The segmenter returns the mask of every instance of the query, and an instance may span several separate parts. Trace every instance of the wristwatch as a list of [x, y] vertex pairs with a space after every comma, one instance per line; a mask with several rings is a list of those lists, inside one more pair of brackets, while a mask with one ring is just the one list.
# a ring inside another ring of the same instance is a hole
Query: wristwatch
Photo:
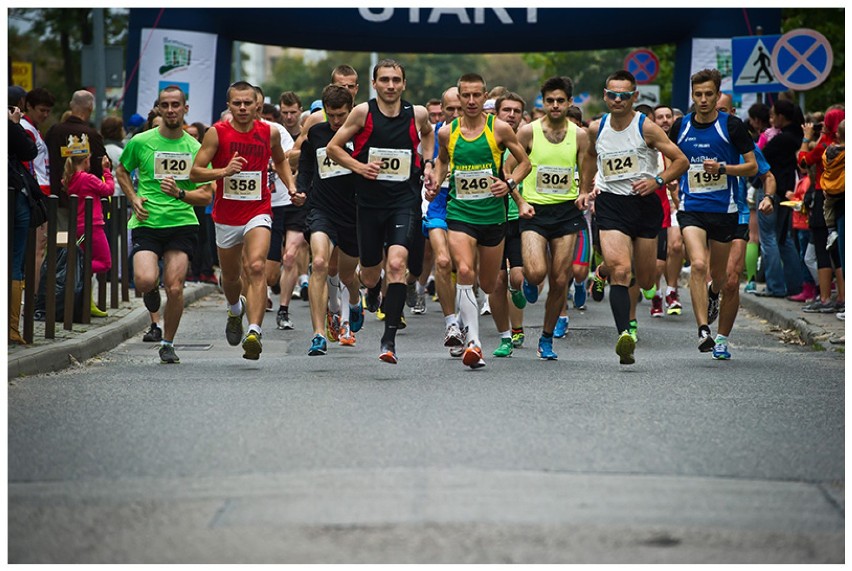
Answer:
[[721, 175], [725, 175], [726, 173], [726, 165], [723, 163], [721, 163], [719, 167], [719, 174]]
[[505, 181], [510, 191], [514, 191], [517, 186], [517, 184], [514, 180], [513, 178], [509, 178]]
[[659, 186], [657, 187], [662, 187], [664, 184], [664, 179], [660, 176], [656, 176], [654, 179], [655, 183]]
[[186, 195], [186, 191], [183, 189], [179, 189], [177, 198], [182, 201], [184, 200]]

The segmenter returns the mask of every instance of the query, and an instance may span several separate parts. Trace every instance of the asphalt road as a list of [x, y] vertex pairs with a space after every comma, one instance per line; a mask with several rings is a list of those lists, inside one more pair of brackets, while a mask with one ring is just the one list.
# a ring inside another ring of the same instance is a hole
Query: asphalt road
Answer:
[[761, 320], [741, 314], [731, 340], [733, 360], [720, 363], [699, 352], [688, 299], [681, 317], [651, 320], [642, 304], [635, 366], [619, 366], [608, 300], [571, 315], [568, 339], [555, 341], [558, 362], [539, 361], [535, 356], [544, 300], [527, 310], [527, 344], [510, 359], [488, 358], [498, 341], [490, 316], [481, 318], [487, 367], [470, 371], [441, 347], [443, 321], [434, 302], [424, 316], [407, 316], [409, 327], [398, 335], [399, 365], [388, 365], [377, 360], [381, 324], [370, 314], [354, 348], [333, 346], [326, 357], [307, 357], [311, 337], [306, 302], [292, 302], [297, 331], [276, 331], [272, 312], [266, 315], [263, 357], [257, 362], [245, 361], [224, 339], [223, 297], [216, 293], [189, 308], [179, 334], [181, 365], [159, 365], [156, 348], [137, 337], [75, 369], [11, 381], [8, 392], [9, 561], [16, 563], [305, 563], [309, 562], [598, 563], [808, 563], [845, 561], [844, 355], [782, 343]]

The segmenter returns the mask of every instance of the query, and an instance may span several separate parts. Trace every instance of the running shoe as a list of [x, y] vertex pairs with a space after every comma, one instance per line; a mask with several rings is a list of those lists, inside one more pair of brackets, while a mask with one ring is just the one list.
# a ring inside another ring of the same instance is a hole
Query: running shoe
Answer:
[[651, 289], [646, 290], [640, 288], [641, 291], [643, 295], [646, 300], [651, 300], [655, 297], [657, 289], [656, 285], [653, 285]]
[[426, 287], [426, 293], [430, 295], [431, 296], [435, 296], [436, 294], [436, 288], [435, 281], [434, 277], [430, 276], [427, 282]]
[[475, 345], [475, 344], [472, 340], [465, 349], [462, 358], [463, 364], [473, 369], [477, 369], [485, 366], [485, 362], [482, 353], [481, 348]]
[[665, 299], [667, 308], [667, 315], [681, 315], [682, 311], [682, 308], [677, 291], [672, 291], [671, 293], [667, 294]]
[[615, 351], [620, 358], [620, 364], [627, 365], [635, 363], [634, 353], [635, 347], [635, 341], [628, 331], [623, 331], [619, 337], [616, 344]]
[[360, 331], [364, 323], [364, 309], [362, 301], [359, 299], [358, 304], [354, 306], [350, 305], [350, 330], [354, 333]]
[[511, 357], [513, 353], [513, 343], [511, 338], [501, 338], [499, 346], [492, 353], [494, 357], [503, 358]]
[[456, 347], [464, 345], [464, 334], [456, 323], [451, 323], [447, 328], [445, 333], [444, 344], [445, 347]]
[[395, 352], [395, 348], [393, 344], [382, 344], [379, 359], [384, 362], [391, 364], [397, 364], [398, 360]]
[[150, 313], [156, 312], [160, 309], [161, 303], [161, 298], [159, 288], [155, 286], [151, 291], [147, 292], [143, 295], [143, 301], [146, 308]]
[[534, 286], [528, 283], [525, 277], [522, 286], [525, 299], [530, 303], [534, 303], [537, 301], [539, 294], [538, 286]]
[[514, 348], [521, 348], [525, 340], [525, 334], [522, 332], [512, 333], [512, 343]]
[[720, 296], [718, 293], [715, 298], [711, 294], [711, 287], [708, 283], [708, 304], [707, 315], [708, 325], [713, 324], [717, 318], [719, 313]]
[[355, 335], [352, 333], [349, 322], [344, 322], [341, 326], [340, 330], [339, 341], [340, 345], [345, 346], [354, 346], [356, 342]]
[[835, 303], [830, 300], [823, 302], [818, 297], [815, 301], [803, 307], [801, 311], [808, 313], [835, 313], [837, 310]]
[[838, 237], [838, 234], [836, 230], [831, 230], [827, 236], [826, 245], [826, 250], [831, 250], [833, 247]]
[[480, 315], [484, 315], [483, 316], [491, 314], [490, 305], [487, 297], [485, 297], [482, 307], [480, 311]]
[[596, 269], [593, 275], [592, 280], [593, 280], [592, 285], [591, 293], [593, 301], [600, 302], [603, 300], [606, 283], [606, 278], [599, 277], [598, 269]]
[[288, 312], [280, 308], [279, 309], [276, 318], [276, 322], [278, 330], [293, 330], [294, 326], [292, 321], [289, 317]]
[[176, 364], [180, 363], [180, 359], [176, 354], [173, 345], [161, 345], [159, 349], [159, 356], [162, 363], [169, 364]]
[[381, 305], [381, 287], [379, 283], [375, 287], [367, 289], [366, 296], [366, 310], [372, 313], [376, 313], [379, 309]]
[[274, 311], [274, 306], [272, 298], [271, 288], [268, 285], [267, 290], [267, 297], [265, 311], [270, 312]]
[[552, 338], [546, 338], [542, 336], [539, 338], [537, 352], [538, 357], [543, 360], [557, 360], [558, 356], [553, 350], [552, 345]]
[[300, 285], [299, 295], [302, 301], [309, 301], [309, 291], [308, 282], [302, 282]]
[[310, 356], [319, 356], [327, 354], [327, 342], [326, 338], [319, 334], [316, 334], [313, 338], [311, 344], [308, 354]]
[[406, 328], [407, 327], [407, 323], [403, 314], [402, 316], [401, 314], [399, 323], [397, 328], [398, 330], [402, 330]]
[[418, 293], [416, 297], [416, 301], [414, 306], [412, 309], [412, 314], [417, 315], [423, 315], [426, 311], [426, 293]]
[[580, 310], [584, 310], [586, 302], [587, 294], [585, 285], [585, 281], [578, 283], [574, 281], [573, 302], [574, 308]]
[[381, 308], [380, 306], [375, 312], [377, 320], [381, 321], [385, 321], [386, 315]]
[[527, 303], [526, 298], [524, 294], [521, 290], [514, 290], [510, 288], [509, 290], [510, 292], [512, 301], [516, 308], [520, 309], [524, 309]]
[[142, 338], [143, 342], [155, 342], [159, 343], [162, 339], [162, 331], [156, 323], [152, 323], [148, 330], [145, 333]]
[[416, 287], [415, 283], [406, 283], [406, 304], [409, 308], [413, 308], [416, 304], [417, 296]]
[[463, 345], [455, 346], [449, 348], [449, 353], [451, 357], [456, 358], [461, 357], [465, 350], [464, 344]]
[[754, 280], [749, 280], [746, 284], [744, 288], [744, 293], [753, 294], [757, 293], [757, 288], [756, 284]]
[[569, 318], [566, 316], [559, 316], [554, 329], [553, 336], [554, 338], [561, 339], [565, 337], [567, 332], [569, 322]]
[[638, 341], [638, 321], [634, 319], [628, 322], [628, 332], [633, 339], [634, 343]]
[[663, 302], [662, 297], [655, 295], [651, 301], [650, 316], [653, 318], [661, 318], [664, 316], [663, 307]]
[[258, 331], [250, 330], [242, 342], [242, 347], [244, 351], [243, 358], [250, 360], [258, 360], [262, 351], [261, 335]]
[[712, 351], [715, 345], [715, 341], [712, 337], [708, 327], [708, 330], [702, 329], [699, 332], [699, 345], [698, 347], [700, 352], [704, 353]]
[[837, 320], [838, 319], [842, 321], [845, 321], [845, 306], [843, 310], [836, 313]]
[[327, 310], [326, 330], [328, 340], [334, 342], [338, 341], [340, 333], [340, 319], [339, 314]]
[[246, 308], [246, 301], [245, 297], [241, 295], [240, 297], [241, 311], [239, 315], [233, 315], [228, 308], [226, 327], [225, 332], [228, 343], [232, 346], [238, 346], [243, 339], [243, 317], [245, 316]]
[[718, 360], [727, 360], [731, 359], [731, 355], [728, 349], [728, 345], [725, 343], [716, 342], [713, 347], [712, 351], [712, 355], [713, 359]]

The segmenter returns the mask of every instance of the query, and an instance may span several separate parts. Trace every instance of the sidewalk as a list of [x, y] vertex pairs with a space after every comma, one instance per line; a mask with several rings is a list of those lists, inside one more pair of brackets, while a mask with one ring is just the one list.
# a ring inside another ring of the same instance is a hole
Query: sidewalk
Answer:
[[[105, 318], [93, 318], [90, 324], [74, 324], [72, 331], [65, 331], [60, 322], [57, 326], [55, 339], [44, 339], [44, 322], [35, 322], [34, 344], [27, 346], [8, 346], [8, 378], [56, 371], [91, 358], [100, 353], [111, 349], [130, 337], [142, 334], [149, 324], [149, 318], [141, 297], [135, 297], [135, 292], [131, 292], [130, 302], [121, 303], [119, 309], [108, 309], [109, 316]], [[839, 340], [845, 336], [845, 322], [836, 318], [835, 314], [809, 314], [801, 311], [803, 304], [792, 302], [785, 299], [760, 297], [741, 292], [741, 308], [746, 310], [782, 329], [795, 331], [806, 345], [818, 350], [843, 351], [845, 346]], [[215, 285], [200, 283], [187, 283], [184, 292], [185, 306], [219, 290]]]
[[[132, 336], [141, 336], [150, 323], [149, 315], [144, 306], [142, 297], [136, 297], [135, 291], [131, 290], [129, 302], [120, 302], [118, 309], [107, 308], [108, 318], [91, 318], [91, 324], [74, 323], [71, 331], [66, 331], [61, 322], [56, 324], [54, 339], [44, 339], [45, 326], [44, 322], [35, 321], [33, 344], [25, 346], [17, 345], [9, 345], [7, 350], [8, 362], [8, 379], [59, 370], [84, 361], [111, 349]], [[184, 289], [184, 303], [188, 305], [218, 290], [216, 286], [204, 283], [187, 282]], [[165, 294], [160, 290], [165, 305]]]

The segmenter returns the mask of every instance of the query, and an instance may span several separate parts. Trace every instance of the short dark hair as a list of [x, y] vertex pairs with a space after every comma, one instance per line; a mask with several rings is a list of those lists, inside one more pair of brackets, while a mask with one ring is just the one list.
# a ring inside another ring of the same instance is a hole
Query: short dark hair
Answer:
[[560, 90], [564, 91], [569, 99], [573, 97], [573, 81], [567, 76], [553, 76], [544, 81], [540, 90], [542, 98], [546, 92], [551, 92], [556, 90]]
[[522, 112], [525, 110], [526, 106], [525, 100], [521, 96], [515, 92], [508, 91], [496, 99], [495, 104], [495, 113], [499, 113], [502, 105], [505, 101], [512, 101], [519, 102], [522, 107]]
[[281, 114], [278, 108], [271, 104], [264, 103], [262, 107], [261, 115], [272, 115], [275, 121], [280, 121]]
[[758, 102], [750, 106], [748, 110], [748, 117], [756, 119], [768, 125], [770, 122], [770, 107], [763, 103]]
[[174, 92], [176, 91], [180, 93], [181, 99], [183, 104], [186, 104], [186, 95], [184, 91], [180, 87], [176, 85], [169, 85], [160, 90], [155, 104], [158, 105], [160, 100], [160, 95], [164, 92]]
[[229, 86], [226, 95], [226, 101], [230, 102], [230, 98], [232, 91], [243, 91], [250, 90], [254, 91], [254, 86], [246, 81], [237, 81]]
[[351, 66], [346, 64], [342, 64], [337, 66], [332, 70], [331, 75], [331, 81], [334, 82], [335, 75], [344, 76], [358, 76], [357, 71]]
[[441, 102], [440, 99], [435, 98], [431, 98], [426, 102], [425, 106], [427, 107], [433, 105], [437, 105], [441, 106]]
[[668, 109], [674, 114], [673, 108], [670, 105], [666, 104], [657, 104], [653, 109], [654, 115], [658, 109]]
[[721, 90], [722, 76], [718, 69], [704, 69], [692, 75], [690, 79], [692, 88], [697, 84], [705, 83], [711, 80], [714, 84], [717, 92]]
[[567, 111], [567, 117], [575, 120], [583, 124], [583, 116], [582, 109], [575, 105], [570, 105]]
[[42, 87], [36, 87], [27, 93], [25, 101], [28, 107], [34, 107], [38, 105], [44, 105], [52, 108], [55, 104], [55, 97], [46, 89]]
[[330, 84], [323, 89], [321, 98], [324, 109], [337, 109], [346, 106], [351, 109], [353, 105], [353, 99], [349, 90], [341, 86]]
[[645, 104], [639, 104], [634, 107], [634, 110], [647, 116], [653, 118], [654, 112], [653, 108], [649, 105]]
[[486, 82], [484, 78], [480, 75], [476, 73], [466, 73], [459, 78], [457, 82], [457, 86], [460, 90], [461, 83], [482, 83], [483, 87], [487, 89]]
[[400, 70], [402, 75], [402, 79], [405, 80], [405, 70], [403, 65], [396, 60], [390, 58], [386, 58], [381, 60], [377, 63], [373, 69], [372, 77], [374, 81], [377, 79], [378, 73], [378, 69], [384, 67], [388, 67], [398, 69]]
[[302, 104], [301, 100], [295, 92], [291, 91], [286, 91], [280, 94], [279, 100], [279, 104], [282, 106], [286, 105], [287, 106], [297, 105], [301, 110]]
[[634, 75], [628, 71], [622, 69], [612, 73], [606, 78], [605, 82], [605, 86], [609, 84], [610, 81], [629, 81], [631, 84], [631, 89], [635, 90], [636, 86], [636, 79]]

